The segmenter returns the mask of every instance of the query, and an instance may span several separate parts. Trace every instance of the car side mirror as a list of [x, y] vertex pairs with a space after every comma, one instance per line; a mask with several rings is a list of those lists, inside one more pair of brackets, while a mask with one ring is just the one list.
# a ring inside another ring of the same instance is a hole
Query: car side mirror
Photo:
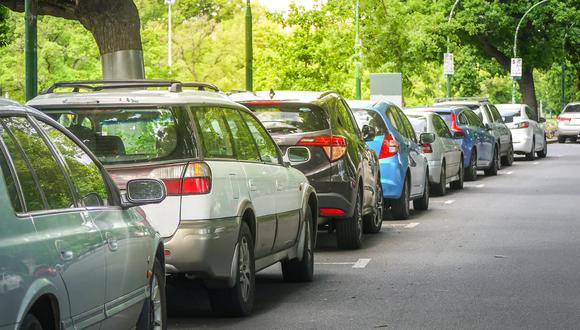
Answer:
[[125, 208], [150, 204], [158, 204], [165, 200], [167, 194], [165, 185], [162, 181], [154, 179], [136, 179], [128, 182], [127, 184], [125, 197], [128, 203]]
[[492, 130], [492, 126], [488, 123], [486, 123], [485, 122], [484, 127], [487, 131], [491, 131]]
[[453, 138], [456, 139], [461, 139], [465, 137], [464, 132], [460, 131], [457, 131], [453, 132]]
[[420, 136], [419, 140], [420, 144], [430, 144], [434, 142], [435, 142], [436, 136], [434, 133], [422, 133]]
[[362, 129], [363, 139], [366, 141], [373, 141], [376, 136], [376, 130], [374, 127], [367, 125], [363, 125]]
[[546, 118], [540, 118], [538, 122], [541, 123], [546, 123]]

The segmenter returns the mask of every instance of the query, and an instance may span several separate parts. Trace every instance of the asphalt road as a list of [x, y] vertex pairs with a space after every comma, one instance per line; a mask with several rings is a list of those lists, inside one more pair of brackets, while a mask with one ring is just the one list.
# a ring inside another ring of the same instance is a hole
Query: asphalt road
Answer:
[[427, 212], [415, 212], [409, 221], [402, 222], [386, 221], [380, 234], [365, 237], [365, 247], [357, 251], [342, 251], [335, 248], [333, 235], [320, 233], [316, 255], [315, 282], [308, 284], [293, 284], [283, 283], [279, 266], [274, 266], [258, 274], [255, 312], [252, 316], [241, 319], [216, 318], [210, 313], [205, 292], [197, 286], [170, 290], [170, 329], [210, 328], [265, 329], [369, 329], [376, 328], [399, 329], [574, 329], [580, 326], [580, 144], [550, 145], [548, 158], [529, 162], [520, 159], [511, 167], [502, 169], [497, 177], [479, 177], [478, 181], [467, 183], [463, 191], [431, 199], [431, 209]]

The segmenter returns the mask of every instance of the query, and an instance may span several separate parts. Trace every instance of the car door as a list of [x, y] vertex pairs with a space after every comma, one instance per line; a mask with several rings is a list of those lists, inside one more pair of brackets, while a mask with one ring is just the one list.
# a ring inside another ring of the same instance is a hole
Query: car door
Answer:
[[52, 267], [62, 278], [66, 286], [70, 303], [70, 312], [75, 328], [98, 328], [105, 317], [104, 310], [106, 275], [104, 240], [98, 228], [76, 198], [70, 179], [65, 170], [66, 166], [61, 160], [53, 145], [49, 143], [42, 130], [26, 117], [13, 117], [0, 119], [3, 129], [2, 137], [8, 150], [13, 157], [18, 176], [27, 184], [38, 188], [29, 190], [25, 197], [27, 212], [33, 218], [39, 240], [45, 241], [45, 251], [39, 252], [47, 255], [51, 261], [48, 267]]
[[432, 118], [433, 125], [442, 144], [445, 155], [446, 163], [446, 171], [447, 177], [451, 177], [458, 173], [461, 155], [461, 148], [458, 144], [453, 138], [451, 133], [447, 125], [443, 119], [437, 115], [434, 115]]
[[527, 106], [525, 106], [525, 112], [529, 122], [533, 129], [534, 137], [535, 137], [536, 145], [537, 146], [543, 145], [544, 141], [544, 131], [541, 124], [538, 121], [536, 113], [530, 108]]
[[422, 150], [418, 143], [416, 135], [412, 125], [404, 113], [399, 109], [395, 107], [395, 111], [403, 127], [402, 132], [405, 137], [405, 143], [408, 147], [409, 157], [409, 165], [411, 173], [411, 196], [415, 196], [422, 195], [424, 190], [425, 180], [426, 160], [422, 153]]
[[141, 309], [141, 303], [146, 297], [146, 290], [148, 283], [146, 273], [150, 268], [149, 233], [141, 217], [135, 214], [136, 210], [122, 210], [110, 193], [114, 188], [102, 174], [102, 170], [90, 156], [66, 134], [48, 123], [41, 120], [36, 120], [38, 125], [46, 134], [58, 151], [66, 166], [68, 175], [71, 179], [74, 190], [80, 202], [80, 206], [84, 207], [88, 216], [100, 230], [107, 244], [106, 255], [106, 274], [105, 311], [107, 318], [103, 325], [104, 328], [129, 328], [134, 326]]
[[481, 119], [470, 110], [464, 110], [464, 112], [470, 125], [473, 129], [474, 133], [477, 137], [476, 139], [478, 147], [477, 149], [478, 153], [478, 167], [483, 167], [488, 166], [493, 156], [493, 152], [495, 137], [491, 133], [491, 131], [487, 131]]
[[493, 117], [493, 124], [495, 129], [499, 131], [500, 135], [500, 144], [501, 148], [500, 153], [504, 154], [508, 153], [510, 149], [512, 141], [511, 140], [511, 133], [509, 129], [505, 123], [500, 113], [494, 105], [490, 104], [488, 106]]

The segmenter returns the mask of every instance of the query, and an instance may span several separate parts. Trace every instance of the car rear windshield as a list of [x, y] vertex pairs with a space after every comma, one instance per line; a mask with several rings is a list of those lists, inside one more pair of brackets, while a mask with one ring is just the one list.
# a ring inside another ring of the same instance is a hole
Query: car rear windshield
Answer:
[[186, 113], [179, 108], [161, 107], [153, 107], [149, 108], [99, 108], [89, 109], [45, 110], [47, 114], [67, 128], [81, 140], [98, 158], [103, 164], [132, 163], [189, 158], [195, 157], [195, 148], [192, 148], [193, 134], [188, 134], [182, 127], [186, 126], [181, 118]]
[[515, 118], [520, 118], [521, 116], [521, 111], [518, 109], [519, 110], [515, 110], [501, 111], [501, 115], [504, 120], [505, 123], [513, 123]]
[[422, 133], [426, 133], [427, 131], [427, 121], [425, 117], [424, 116], [416, 115], [408, 115], [409, 120], [411, 123], [416, 133], [420, 134]]
[[255, 104], [249, 103], [244, 105], [253, 111], [257, 117], [263, 124], [268, 131], [273, 134], [286, 134], [311, 132], [330, 129], [328, 118], [326, 112], [321, 108], [315, 105], [309, 104], [283, 103], [261, 104]]
[[365, 125], [372, 127], [374, 127], [376, 131], [376, 135], [385, 135], [389, 132], [386, 125], [380, 114], [376, 112], [371, 110], [359, 109], [354, 109], [353, 113], [360, 129]]
[[579, 113], [580, 111], [580, 104], [571, 104], [567, 106], [564, 111], [566, 113]]

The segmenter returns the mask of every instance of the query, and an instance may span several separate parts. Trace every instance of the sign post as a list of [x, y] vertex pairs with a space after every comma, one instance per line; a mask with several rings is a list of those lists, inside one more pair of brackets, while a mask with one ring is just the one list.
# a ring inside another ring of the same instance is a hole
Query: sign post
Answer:
[[454, 58], [453, 53], [444, 53], [444, 75], [446, 76], [447, 80], [447, 97], [450, 97], [451, 91], [451, 78], [454, 73]]
[[512, 104], [516, 104], [516, 80], [520, 80], [522, 78], [523, 70], [523, 63], [522, 58], [512, 58], [511, 61], [511, 76], [513, 81], [512, 82]]

